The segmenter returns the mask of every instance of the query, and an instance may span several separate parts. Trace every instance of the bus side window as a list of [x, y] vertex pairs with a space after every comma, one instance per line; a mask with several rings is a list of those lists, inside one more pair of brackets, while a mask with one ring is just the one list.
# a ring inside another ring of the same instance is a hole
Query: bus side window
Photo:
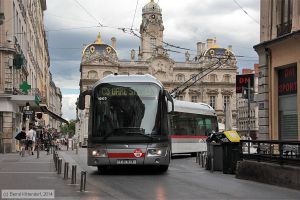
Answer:
[[197, 130], [197, 135], [205, 135], [205, 123], [203, 118], [199, 118], [195, 121], [197, 122], [197, 126], [198, 132]]

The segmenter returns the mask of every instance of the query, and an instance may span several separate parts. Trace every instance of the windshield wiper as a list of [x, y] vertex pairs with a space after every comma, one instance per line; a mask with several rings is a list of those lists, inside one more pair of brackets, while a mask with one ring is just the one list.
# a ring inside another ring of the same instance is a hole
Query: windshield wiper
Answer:
[[123, 128], [118, 128], [114, 129], [114, 133], [115, 131], [117, 132], [121, 132], [125, 134], [126, 135], [133, 135], [135, 134], [147, 137], [151, 139], [153, 139], [153, 137], [151, 135], [145, 134], [145, 129], [137, 127], [121, 127]]

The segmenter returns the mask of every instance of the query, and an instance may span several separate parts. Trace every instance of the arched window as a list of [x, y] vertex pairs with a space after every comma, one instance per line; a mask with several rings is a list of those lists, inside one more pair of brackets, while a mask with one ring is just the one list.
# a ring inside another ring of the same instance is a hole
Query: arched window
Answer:
[[211, 74], [210, 77], [210, 82], [216, 82], [217, 80], [217, 75], [215, 74]]
[[92, 70], [88, 72], [88, 79], [98, 79], [98, 73], [96, 71]]
[[178, 82], [179, 81], [180, 82], [185, 81], [185, 76], [182, 74], [178, 74], [176, 78]]
[[229, 74], [225, 74], [223, 77], [223, 81], [229, 83], [230, 81], [230, 75]]
[[111, 74], [112, 74], [114, 73], [110, 71], [107, 71], [103, 72], [103, 77], [105, 77]]

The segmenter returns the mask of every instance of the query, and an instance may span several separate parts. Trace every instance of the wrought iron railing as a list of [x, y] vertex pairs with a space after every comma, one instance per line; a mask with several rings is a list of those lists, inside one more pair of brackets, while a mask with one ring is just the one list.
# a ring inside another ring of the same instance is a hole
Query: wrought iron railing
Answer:
[[300, 141], [293, 141], [271, 140], [241, 140], [242, 150], [242, 158], [248, 160], [252, 160], [269, 162], [273, 162], [281, 164], [287, 164], [296, 165], [300, 166]]

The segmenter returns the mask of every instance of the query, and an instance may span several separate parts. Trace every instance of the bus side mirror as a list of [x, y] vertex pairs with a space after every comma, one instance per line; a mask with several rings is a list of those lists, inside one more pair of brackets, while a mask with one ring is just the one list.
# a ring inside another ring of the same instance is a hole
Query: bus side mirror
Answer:
[[174, 102], [172, 96], [170, 95], [168, 91], [164, 90], [164, 95], [167, 99], [167, 100], [171, 102], [172, 110], [168, 113], [173, 113], [174, 111]]
[[81, 93], [80, 94], [79, 96], [78, 107], [80, 110], [84, 110], [85, 108], [85, 96], [87, 95], [91, 95], [91, 90], [87, 90]]

